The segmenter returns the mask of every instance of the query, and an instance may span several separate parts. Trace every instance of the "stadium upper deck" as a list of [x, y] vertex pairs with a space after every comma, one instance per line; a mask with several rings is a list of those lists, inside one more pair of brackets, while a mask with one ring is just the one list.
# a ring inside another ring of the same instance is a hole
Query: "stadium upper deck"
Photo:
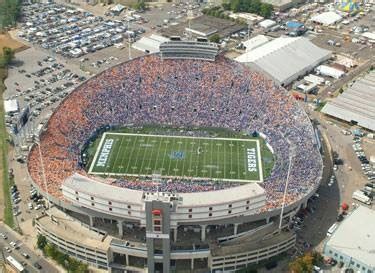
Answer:
[[[33, 181], [44, 191], [58, 198], [62, 198], [61, 187], [65, 179], [76, 172], [87, 175], [80, 162], [81, 147], [98, 129], [109, 125], [122, 126], [129, 124], [165, 124], [177, 126], [216, 127], [228, 128], [239, 131], [260, 132], [266, 136], [266, 141], [271, 145], [276, 157], [275, 164], [271, 174], [261, 185], [265, 189], [267, 197], [267, 209], [279, 207], [282, 200], [290, 153], [290, 146], [294, 147], [293, 157], [286, 202], [290, 204], [302, 198], [316, 187], [320, 180], [322, 165], [320, 155], [315, 143], [312, 126], [307, 116], [292, 98], [282, 89], [259, 73], [252, 71], [240, 64], [220, 56], [213, 62], [198, 60], [162, 59], [155, 55], [148, 55], [113, 67], [96, 76], [80, 86], [63, 101], [49, 120], [46, 130], [40, 137], [40, 146], [48, 189], [43, 182], [41, 164], [38, 148], [35, 144], [29, 154], [28, 168]], [[149, 183], [124, 178], [128, 183], [139, 184], [139, 190], [149, 190]], [[169, 185], [168, 189], [173, 191], [173, 187]]]

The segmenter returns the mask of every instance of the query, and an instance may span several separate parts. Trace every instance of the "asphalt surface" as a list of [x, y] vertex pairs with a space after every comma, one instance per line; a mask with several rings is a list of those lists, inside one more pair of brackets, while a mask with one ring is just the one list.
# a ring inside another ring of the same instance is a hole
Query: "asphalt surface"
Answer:
[[[8, 237], [6, 240], [0, 237], [0, 248], [3, 253], [4, 259], [8, 256], [12, 256], [14, 258], [19, 262], [26, 262], [27, 265], [23, 267], [28, 271], [25, 272], [46, 273], [58, 273], [59, 271], [45, 259], [36, 254], [30, 249], [20, 240], [21, 236], [17, 236], [14, 232], [10, 230], [2, 224], [0, 224], [0, 233], [4, 234]], [[36, 261], [41, 265], [42, 269], [38, 269], [33, 266]], [[11, 242], [15, 242], [20, 249], [16, 249], [9, 244]], [[27, 253], [30, 256], [27, 260], [21, 253]], [[11, 253], [5, 252], [5, 247], [9, 247], [11, 249]]]

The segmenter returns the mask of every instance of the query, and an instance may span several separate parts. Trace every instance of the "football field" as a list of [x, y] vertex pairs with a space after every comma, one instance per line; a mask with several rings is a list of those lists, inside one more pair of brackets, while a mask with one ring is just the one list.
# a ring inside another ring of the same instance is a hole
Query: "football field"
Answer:
[[158, 135], [119, 133], [108, 132], [103, 134], [89, 169], [89, 174], [117, 176], [151, 176], [158, 173], [163, 177], [171, 178], [175, 177], [193, 179], [206, 179], [242, 182], [263, 182], [263, 174], [259, 139], [227, 138], [214, 138]]

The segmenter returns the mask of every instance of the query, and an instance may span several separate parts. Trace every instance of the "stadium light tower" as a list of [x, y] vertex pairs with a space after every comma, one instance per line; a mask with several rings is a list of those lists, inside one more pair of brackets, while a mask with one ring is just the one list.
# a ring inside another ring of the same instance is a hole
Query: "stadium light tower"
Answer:
[[280, 216], [279, 226], [279, 230], [281, 230], [284, 212], [285, 205], [287, 192], [288, 189], [289, 179], [292, 163], [295, 153], [295, 147], [293, 143], [292, 144], [288, 138], [286, 138], [287, 141], [289, 145], [289, 161], [288, 168], [284, 190], [283, 198]]
[[42, 177], [44, 185], [46, 189], [48, 205], [47, 206], [49, 209], [50, 205], [50, 194], [49, 192], [47, 183], [45, 173], [44, 161], [43, 159], [41, 150], [40, 145], [40, 139], [38, 135], [36, 142], [35, 140], [35, 143], [38, 147], [39, 156], [41, 164], [42, 170]]

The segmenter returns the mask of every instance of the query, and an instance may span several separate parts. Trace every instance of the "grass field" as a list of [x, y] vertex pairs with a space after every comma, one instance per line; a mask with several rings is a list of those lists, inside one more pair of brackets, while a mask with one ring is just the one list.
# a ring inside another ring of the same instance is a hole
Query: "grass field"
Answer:
[[155, 173], [160, 173], [162, 177], [181, 177], [197, 179], [201, 178], [208, 179], [228, 181], [249, 182], [259, 182], [263, 181], [263, 170], [262, 165], [259, 139], [242, 138], [212, 138], [158, 135], [119, 133], [108, 132], [103, 134], [90, 167], [89, 173], [100, 175], [118, 175], [141, 176], [149, 176]]

